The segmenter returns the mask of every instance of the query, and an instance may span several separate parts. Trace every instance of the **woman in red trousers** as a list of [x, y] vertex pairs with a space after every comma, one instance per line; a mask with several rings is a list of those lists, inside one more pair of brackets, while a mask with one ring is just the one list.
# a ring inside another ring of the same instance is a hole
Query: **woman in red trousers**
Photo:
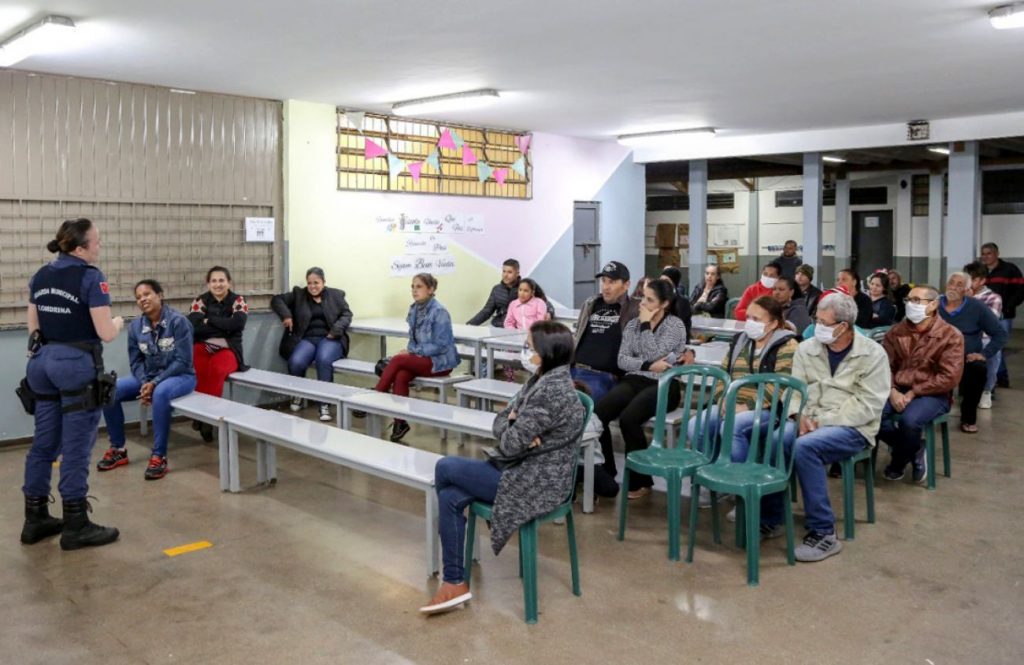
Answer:
[[[248, 309], [245, 299], [231, 290], [231, 276], [227, 267], [215, 266], [208, 271], [206, 278], [208, 290], [193, 301], [188, 317], [194, 328], [194, 345], [193, 354], [198, 392], [221, 397], [226, 379], [231, 373], [248, 369], [243, 363], [242, 337], [248, 314]], [[205, 441], [213, 441], [213, 426], [197, 422], [193, 422], [193, 428], [199, 431]]]

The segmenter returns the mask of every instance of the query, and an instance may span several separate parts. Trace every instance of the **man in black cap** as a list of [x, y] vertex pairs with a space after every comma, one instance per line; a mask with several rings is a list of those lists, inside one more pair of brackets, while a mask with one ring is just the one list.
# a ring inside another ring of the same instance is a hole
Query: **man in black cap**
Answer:
[[618, 354], [624, 328], [638, 314], [638, 302], [630, 298], [630, 276], [628, 268], [620, 262], [610, 260], [595, 277], [600, 279], [600, 294], [588, 299], [581, 308], [575, 334], [575, 360], [572, 370], [573, 378], [587, 385], [595, 404], [611, 389], [621, 374], [618, 364]]

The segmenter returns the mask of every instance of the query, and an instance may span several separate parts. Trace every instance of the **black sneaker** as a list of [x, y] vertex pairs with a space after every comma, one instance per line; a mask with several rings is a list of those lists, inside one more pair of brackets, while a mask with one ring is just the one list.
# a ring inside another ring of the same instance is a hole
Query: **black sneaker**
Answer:
[[842, 548], [842, 544], [834, 534], [825, 534], [815, 531], [809, 531], [805, 537], [802, 544], [795, 548], [795, 558], [802, 562], [817, 562], [840, 552]]
[[168, 470], [167, 465], [167, 458], [153, 455], [150, 459], [144, 474], [145, 480], [154, 480], [162, 478], [166, 475]]
[[926, 482], [927, 474], [927, 461], [926, 450], [923, 446], [915, 457], [912, 466], [912, 478], [914, 483], [923, 484]]
[[110, 447], [105, 453], [103, 457], [97, 464], [97, 471], [108, 471], [118, 467], [129, 463], [125, 448], [120, 448]]
[[214, 440], [214, 433], [213, 426], [207, 423], [201, 423], [199, 430], [201, 437], [205, 442], [209, 443]]
[[392, 433], [389, 439], [393, 442], [398, 442], [411, 430], [411, 426], [406, 421], [400, 420], [396, 420], [393, 424]]
[[842, 474], [841, 467], [839, 463], [832, 463], [828, 471], [828, 477], [833, 478], [841, 478]]
[[897, 470], [890, 466], [887, 466], [883, 471], [883, 477], [888, 480], [893, 481], [898, 481], [903, 479], [905, 475], [905, 470], [901, 469]]
[[785, 529], [784, 525], [780, 524], [773, 525], [761, 524], [760, 529], [760, 536], [762, 540], [773, 539], [781, 536], [785, 534]]
[[1008, 377], [997, 377], [997, 387], [1002, 388], [1010, 388]]
[[365, 411], [357, 410], [351, 410], [351, 414], [354, 418], [361, 419], [366, 418], [367, 414]]

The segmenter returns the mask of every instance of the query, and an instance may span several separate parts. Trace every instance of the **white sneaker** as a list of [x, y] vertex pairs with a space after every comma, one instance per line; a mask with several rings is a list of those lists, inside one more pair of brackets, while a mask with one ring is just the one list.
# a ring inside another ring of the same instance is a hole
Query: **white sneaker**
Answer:
[[726, 515], [726, 520], [734, 523], [736, 520], [736, 512], [737, 508], [734, 506]]
[[989, 391], [984, 391], [981, 396], [978, 406], [979, 409], [992, 409], [992, 393]]
[[321, 404], [319, 407], [319, 420], [324, 422], [331, 421], [332, 419], [330, 408], [330, 406], [326, 404]]
[[303, 398], [293, 397], [290, 403], [289, 407], [292, 412], [296, 412], [300, 411], [303, 405]]

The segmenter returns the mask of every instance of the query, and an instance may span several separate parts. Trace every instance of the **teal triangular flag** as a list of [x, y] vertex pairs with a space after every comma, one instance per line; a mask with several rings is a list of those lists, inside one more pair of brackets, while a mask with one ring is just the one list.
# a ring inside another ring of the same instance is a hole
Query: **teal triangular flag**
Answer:
[[454, 130], [450, 130], [451, 137], [456, 146], [456, 149], [460, 149], [464, 146], [464, 141], [460, 135], [456, 132]]
[[515, 162], [510, 165], [510, 169], [515, 172], [524, 177], [526, 176], [526, 172], [525, 157], [520, 156]]
[[478, 172], [478, 179], [481, 183], [485, 181], [490, 178], [493, 172], [493, 168], [489, 166], [486, 162], [478, 161], [476, 165]]
[[405, 162], [394, 155], [389, 153], [388, 156], [388, 165], [390, 177], [395, 179], [405, 168]]
[[438, 152], [435, 150], [426, 158], [425, 163], [431, 165], [435, 170], [440, 171], [439, 162], [439, 157]]

